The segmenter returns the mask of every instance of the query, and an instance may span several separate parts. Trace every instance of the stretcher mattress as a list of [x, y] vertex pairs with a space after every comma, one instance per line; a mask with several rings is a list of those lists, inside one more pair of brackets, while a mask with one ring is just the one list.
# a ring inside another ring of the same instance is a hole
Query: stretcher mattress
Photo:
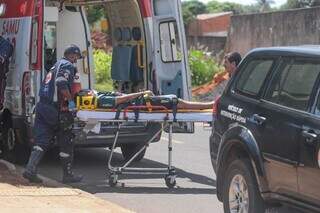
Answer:
[[[114, 120], [121, 120], [136, 121], [136, 115], [133, 111], [123, 112], [120, 113], [119, 119], [115, 119], [116, 117], [116, 112], [112, 111], [100, 111], [78, 110], [77, 116], [80, 121], [89, 122], [98, 121], [100, 122]], [[213, 122], [213, 116], [212, 109], [207, 110], [179, 110], [176, 114], [176, 122]], [[174, 116], [172, 112], [162, 111], [153, 111], [151, 112], [145, 111], [143, 112], [139, 112], [138, 121], [143, 122], [162, 122], [166, 120], [169, 121], [174, 121]]]

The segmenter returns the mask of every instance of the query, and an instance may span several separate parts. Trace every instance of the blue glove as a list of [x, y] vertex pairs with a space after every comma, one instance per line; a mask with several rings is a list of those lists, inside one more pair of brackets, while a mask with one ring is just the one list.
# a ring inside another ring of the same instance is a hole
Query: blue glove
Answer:
[[76, 109], [76, 105], [74, 101], [70, 100], [69, 102], [68, 100], [68, 110], [71, 111], [76, 111], [77, 107]]

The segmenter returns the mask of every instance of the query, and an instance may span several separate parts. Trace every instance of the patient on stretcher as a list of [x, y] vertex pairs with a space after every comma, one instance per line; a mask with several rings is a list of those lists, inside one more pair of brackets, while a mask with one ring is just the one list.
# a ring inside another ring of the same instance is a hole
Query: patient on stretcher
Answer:
[[210, 102], [198, 102], [188, 101], [178, 98], [174, 95], [170, 95], [156, 96], [149, 90], [141, 92], [126, 94], [115, 92], [108, 92], [102, 93], [91, 90], [83, 90], [78, 93], [77, 101], [78, 109], [88, 109], [88, 105], [92, 109], [111, 109], [116, 108], [119, 106], [128, 106], [132, 105], [139, 106], [148, 106], [152, 108], [154, 106], [161, 106], [166, 109], [171, 109], [196, 110], [212, 109], [213, 107], [214, 101]]

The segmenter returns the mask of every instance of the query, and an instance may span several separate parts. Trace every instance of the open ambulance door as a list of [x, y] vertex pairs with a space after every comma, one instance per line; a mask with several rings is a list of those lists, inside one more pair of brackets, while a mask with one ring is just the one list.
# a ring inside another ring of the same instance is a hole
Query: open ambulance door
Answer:
[[[178, 97], [187, 100], [191, 100], [191, 83], [190, 74], [188, 66], [187, 51], [185, 34], [181, 8], [181, 0], [151, 0], [153, 9], [153, 34], [155, 51], [154, 60], [155, 65], [152, 76], [157, 79], [152, 79], [157, 82], [159, 90], [159, 94], [163, 95], [166, 94], [174, 94]], [[194, 127], [193, 123], [178, 123], [180, 124], [174, 127], [174, 132], [185, 133], [194, 133]]]
[[73, 44], [78, 45], [84, 57], [83, 59], [78, 60], [77, 67], [80, 78], [81, 84], [83, 88], [92, 88], [94, 83], [93, 72], [93, 55], [91, 41], [90, 32], [85, 12], [83, 7], [76, 4], [68, 4], [62, 0], [60, 4], [51, 4], [52, 0], [46, 0], [47, 3], [44, 12], [45, 21], [44, 26], [44, 46], [45, 50], [44, 57], [44, 64], [45, 70], [49, 70], [56, 61], [63, 57], [64, 50], [68, 45]]

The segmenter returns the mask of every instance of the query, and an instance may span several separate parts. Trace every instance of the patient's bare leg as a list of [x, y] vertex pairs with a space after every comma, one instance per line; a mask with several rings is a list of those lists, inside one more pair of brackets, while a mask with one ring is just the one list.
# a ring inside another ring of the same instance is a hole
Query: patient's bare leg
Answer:
[[208, 109], [212, 109], [213, 107], [214, 101], [210, 102], [198, 102], [186, 101], [182, 99], [179, 99], [178, 102], [178, 106], [177, 104], [178, 109], [191, 109], [195, 110]]

